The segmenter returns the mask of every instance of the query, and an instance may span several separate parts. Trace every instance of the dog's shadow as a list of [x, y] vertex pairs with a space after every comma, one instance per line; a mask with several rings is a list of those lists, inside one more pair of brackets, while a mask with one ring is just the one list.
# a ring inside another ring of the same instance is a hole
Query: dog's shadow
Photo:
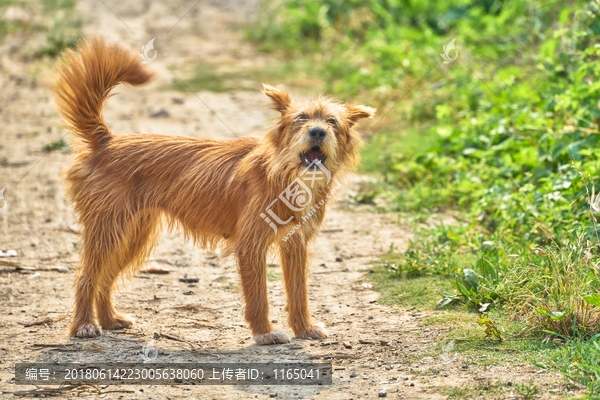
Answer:
[[[110, 333], [91, 339], [69, 338], [62, 343], [41, 348], [34, 360], [23, 361], [30, 363], [46, 363], [59, 364], [74, 363], [96, 368], [102, 368], [106, 365], [127, 365], [136, 364], [141, 367], [158, 366], [165, 368], [173, 364], [186, 364], [192, 367], [218, 366], [224, 364], [233, 369], [238, 367], [255, 368], [261, 371], [272, 371], [284, 364], [295, 368], [313, 365], [315, 368], [326, 363], [321, 360], [312, 360], [312, 356], [303, 351], [303, 345], [306, 341], [295, 340], [288, 344], [261, 346], [254, 344], [241, 345], [235, 350], [204, 349], [191, 343], [179, 342], [162, 337], [150, 341], [137, 337], [130, 337], [124, 332], [116, 334]], [[237, 396], [243, 391], [249, 394], [280, 398], [309, 398], [334, 387], [326, 382], [312, 385], [302, 384], [282, 385], [247, 384], [238, 379], [235, 384], [231, 384], [237, 377], [233, 374], [228, 385], [215, 384], [219, 379], [210, 381], [205, 377], [204, 382], [212, 383], [184, 384], [176, 381], [168, 383], [124, 386], [116, 386], [108, 385], [100, 390], [109, 393], [117, 388], [132, 392], [171, 395], [194, 393], [200, 395], [214, 394], [226, 398]], [[221, 375], [212, 375], [222, 378]]]

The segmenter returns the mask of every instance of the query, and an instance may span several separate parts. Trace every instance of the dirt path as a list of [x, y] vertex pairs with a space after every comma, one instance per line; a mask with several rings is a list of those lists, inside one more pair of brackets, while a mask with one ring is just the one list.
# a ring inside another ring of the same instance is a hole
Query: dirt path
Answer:
[[[325, 228], [315, 243], [310, 286], [310, 304], [315, 319], [325, 323], [332, 336], [324, 341], [294, 341], [289, 345], [255, 346], [243, 321], [237, 273], [232, 262], [186, 244], [180, 234], [166, 232], [151, 261], [171, 270], [168, 275], [136, 275], [131, 282], [123, 284], [117, 296], [117, 308], [137, 319], [134, 328], [88, 340], [66, 338], [65, 333], [72, 304], [71, 284], [77, 259], [77, 225], [71, 208], [65, 199], [59, 176], [70, 156], [66, 151], [42, 152], [43, 145], [61, 138], [65, 132], [52, 104], [46, 73], [34, 75], [14, 49], [20, 39], [16, 37], [0, 48], [0, 124], [0, 189], [6, 186], [7, 209], [0, 213], [0, 249], [17, 249], [19, 256], [10, 260], [43, 267], [59, 267], [60, 271], [42, 271], [38, 274], [0, 273], [0, 391], [26, 390], [11, 383], [15, 361], [140, 362], [143, 347], [161, 332], [186, 339], [195, 346], [162, 338], [154, 340], [160, 362], [214, 362], [217, 354], [221, 362], [243, 362], [332, 361], [335, 371], [332, 387], [250, 386], [246, 387], [122, 386], [124, 392], [110, 393], [115, 387], [104, 388], [105, 395], [87, 394], [93, 398], [272, 398], [375, 398], [382, 389], [392, 398], [432, 399], [444, 398], [441, 387], [494, 382], [502, 373], [502, 378], [525, 382], [536, 370], [529, 366], [476, 368], [465, 369], [459, 357], [446, 364], [436, 353], [441, 330], [419, 328], [419, 320], [428, 314], [391, 309], [377, 304], [378, 294], [358, 282], [369, 271], [371, 261], [393, 244], [404, 249], [411, 231], [398, 226], [393, 216], [337, 207], [328, 214]], [[114, 132], [160, 133], [221, 138], [262, 134], [275, 114], [265, 109], [266, 99], [258, 90], [223, 93], [199, 92], [195, 94], [161, 90], [174, 79], [173, 66], [188, 66], [201, 59], [256, 67], [268, 61], [241, 40], [241, 32], [236, 28], [257, 6], [251, 2], [200, 2], [168, 7], [158, 2], [129, 3], [113, 1], [102, 2], [87, 0], [78, 3], [78, 10], [84, 18], [85, 36], [99, 34], [137, 49], [155, 36], [156, 60], [151, 63], [159, 78], [147, 87], [132, 89], [121, 87], [107, 106], [106, 118]], [[276, 260], [271, 260], [269, 290], [272, 317], [277, 328], [285, 328], [284, 293]], [[184, 276], [200, 278], [195, 284], [181, 283], [178, 278]], [[27, 327], [22, 324], [51, 318], [53, 322]], [[150, 116], [163, 109], [169, 116], [154, 118]], [[349, 204], [347, 193], [342, 196], [341, 204]], [[427, 374], [432, 369], [442, 370], [438, 375]], [[213, 355], [190, 350], [194, 346]], [[415, 360], [430, 352], [434, 357]], [[544, 373], [549, 383], [554, 377]]]

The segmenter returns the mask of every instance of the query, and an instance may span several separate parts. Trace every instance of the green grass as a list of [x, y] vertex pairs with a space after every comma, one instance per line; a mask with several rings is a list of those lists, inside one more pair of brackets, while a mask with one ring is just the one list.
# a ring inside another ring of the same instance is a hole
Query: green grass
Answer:
[[535, 396], [539, 393], [539, 389], [538, 386], [534, 384], [533, 380], [532, 379], [529, 383], [525, 383], [517, 384], [516, 387], [518, 392], [522, 395], [524, 399], [528, 400], [536, 398], [538, 396]]
[[[428, 357], [445, 357], [453, 360], [456, 353], [462, 360], [462, 365], [484, 367], [496, 365], [517, 364], [525, 364], [539, 359], [540, 352], [558, 348], [553, 342], [545, 343], [538, 337], [523, 337], [522, 333], [526, 328], [525, 324], [504, 319], [501, 312], [492, 312], [487, 316], [499, 330], [501, 340], [494, 336], [489, 336], [486, 331], [486, 327], [477, 322], [482, 316], [474, 312], [466, 312], [462, 309], [457, 307], [444, 310], [438, 310], [431, 316], [417, 320], [421, 328], [435, 331], [439, 330], [442, 334], [436, 339], [439, 343], [426, 353], [419, 354], [419, 358]], [[420, 336], [420, 330], [413, 333]]]
[[74, 9], [75, 5], [75, 0], [42, 0], [43, 5], [49, 8], [54, 9], [59, 9], [70, 10]]
[[295, 78], [291, 85], [297, 90], [305, 90], [313, 95], [318, 93], [311, 92], [311, 84], [314, 80], [305, 67], [294, 61], [290, 61], [272, 62], [264, 66], [243, 68], [232, 64], [217, 64], [201, 62], [191, 67], [191, 71], [186, 71], [185, 67], [179, 76], [189, 76], [182, 80], [176, 79], [166, 88], [185, 92], [189, 92], [190, 88], [193, 92], [205, 90], [220, 93], [235, 91], [249, 91], [262, 90], [261, 82], [274, 86], [283, 83], [289, 84], [287, 77], [293, 74]]
[[[82, 20], [76, 11], [74, 0], [39, 0], [30, 2], [10, 0], [2, 2], [0, 9], [0, 42], [14, 34], [20, 35], [21, 42], [20, 52], [29, 59], [54, 58], [67, 48], [75, 48], [82, 35]], [[23, 10], [24, 14], [34, 16], [43, 16], [43, 18], [7, 19], [4, 14], [3, 9], [9, 6], [13, 6]]]
[[589, 393], [596, 394], [600, 393], [600, 346], [597, 335], [589, 341], [574, 340], [545, 353], [540, 358], [532, 361], [538, 366], [550, 370], [557, 370], [572, 381], [582, 385], [588, 389]]
[[449, 387], [444, 390], [443, 391], [446, 396], [448, 396], [448, 399], [461, 399], [467, 396], [470, 392], [467, 388], [463, 387]]
[[282, 277], [282, 273], [278, 271], [271, 269], [270, 268], [267, 272], [267, 280], [270, 282], [280, 281]]
[[539, 393], [539, 387], [532, 382], [529, 383], [513, 384], [507, 381], [498, 381], [494, 382], [480, 383], [472, 385], [468, 385], [463, 387], [447, 387], [442, 389], [443, 393], [450, 399], [480, 398], [483, 399], [489, 398], [489, 396], [501, 396], [508, 393], [512, 393], [516, 392], [520, 394], [522, 399], [528, 400], [537, 398], [537, 394]]
[[221, 289], [228, 292], [234, 292], [236, 293], [241, 291], [241, 287], [236, 283], [231, 282], [226, 285], [221, 286], [220, 289]]
[[[398, 168], [402, 168], [402, 165], [396, 165], [395, 160], [414, 155], [419, 154], [425, 149], [429, 149], [435, 145], [439, 136], [433, 132], [429, 127], [423, 126], [412, 127], [407, 125], [400, 115], [396, 114], [388, 115], [389, 120], [382, 122], [386, 125], [377, 127], [376, 135], [371, 132], [365, 138], [365, 143], [362, 153], [361, 163], [359, 167], [359, 173], [366, 174], [370, 174], [390, 171], [392, 173], [385, 177], [387, 181], [395, 181], [397, 174]], [[375, 123], [370, 121], [363, 125], [365, 130]], [[378, 115], [373, 119], [378, 120]], [[381, 109], [377, 114], [381, 114]]]
[[374, 284], [376, 290], [382, 293], [377, 302], [386, 305], [395, 305], [403, 307], [414, 307], [419, 310], [434, 308], [436, 303], [440, 297], [440, 291], [452, 290], [452, 286], [449, 279], [441, 276], [426, 276], [410, 279], [406, 279], [400, 276], [391, 276], [384, 266], [377, 266], [371, 269], [374, 272], [365, 276], [365, 280]]
[[480, 383], [463, 387], [447, 387], [443, 389], [443, 393], [448, 396], [448, 399], [480, 398], [486, 398], [489, 396], [500, 396], [514, 389], [507, 383], [498, 381], [493, 383]]

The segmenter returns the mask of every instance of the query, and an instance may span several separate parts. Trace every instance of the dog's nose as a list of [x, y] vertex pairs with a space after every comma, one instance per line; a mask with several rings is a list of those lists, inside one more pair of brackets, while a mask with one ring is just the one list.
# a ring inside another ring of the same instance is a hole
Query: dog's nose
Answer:
[[313, 139], [323, 139], [326, 135], [326, 131], [320, 128], [312, 128], [309, 132], [309, 136]]

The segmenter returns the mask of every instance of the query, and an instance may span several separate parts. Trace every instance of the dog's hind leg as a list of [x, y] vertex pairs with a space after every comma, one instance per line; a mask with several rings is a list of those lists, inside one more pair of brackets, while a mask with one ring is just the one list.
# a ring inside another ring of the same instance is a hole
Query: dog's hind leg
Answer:
[[319, 339], [326, 338], [328, 333], [321, 324], [314, 324], [311, 318], [308, 303], [308, 274], [309, 260], [307, 244], [301, 239], [300, 235], [294, 235], [290, 240], [283, 242], [279, 245], [283, 276], [287, 299], [286, 309], [288, 313], [288, 324], [292, 329], [296, 337], [305, 339], [309, 338], [314, 339]]
[[93, 214], [86, 215], [80, 221], [83, 228], [81, 234], [81, 264], [74, 282], [75, 290], [75, 305], [69, 331], [69, 336], [88, 337], [95, 337], [101, 334], [102, 330], [96, 323], [95, 314], [99, 317], [101, 323], [105, 326], [110, 327], [109, 320], [115, 313], [110, 294], [112, 286], [116, 278], [127, 264], [124, 260], [132, 261], [138, 255], [142, 253], [143, 246], [130, 245], [132, 239], [140, 236], [132, 224], [132, 218], [122, 215], [113, 215], [99, 211]]
[[112, 295], [117, 278], [127, 270], [131, 271], [140, 266], [147, 258], [157, 243], [158, 231], [160, 227], [160, 215], [157, 213], [147, 213], [140, 217], [128, 227], [127, 233], [123, 242], [120, 246], [116, 260], [114, 261], [115, 265], [107, 269], [100, 282], [96, 305], [97, 316], [100, 324], [103, 328], [108, 330], [126, 328], [132, 325], [133, 321], [118, 312], [114, 307]]
[[101, 222], [90, 216], [88, 221], [80, 221], [83, 227], [81, 234], [81, 252], [80, 265], [74, 282], [75, 294], [73, 316], [69, 329], [69, 336], [86, 337], [96, 337], [102, 333], [101, 328], [95, 322], [95, 309], [99, 287], [99, 283], [109, 263], [110, 249], [115, 247], [109, 244], [111, 235], [102, 231]]
[[285, 331], [281, 330], [275, 331], [269, 319], [269, 309], [267, 289], [266, 250], [257, 250], [252, 244], [244, 244], [238, 243], [236, 254], [238, 261], [244, 296], [245, 300], [244, 313], [244, 317], [249, 324], [255, 341], [258, 345], [268, 344], [287, 343], [291, 341], [290, 337]]

